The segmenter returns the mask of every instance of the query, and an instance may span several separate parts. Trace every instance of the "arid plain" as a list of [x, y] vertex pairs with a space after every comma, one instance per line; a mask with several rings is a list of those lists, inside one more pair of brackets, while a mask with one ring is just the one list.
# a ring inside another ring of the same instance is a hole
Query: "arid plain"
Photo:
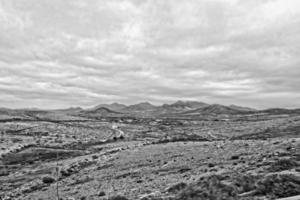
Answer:
[[27, 109], [20, 110], [0, 109], [0, 118], [1, 145], [0, 154], [0, 199], [37, 200], [41, 199], [86, 200], [106, 199], [113, 200], [131, 199], [152, 200], [181, 200], [204, 199], [219, 200], [224, 199], [277, 199], [289, 197], [299, 198], [300, 188], [300, 110], [276, 109], [258, 110], [236, 106], [210, 105], [199, 102], [179, 102], [157, 106], [147, 103], [142, 103], [130, 106], [119, 104], [105, 104], [89, 109], [73, 108], [62, 110], [49, 110]]

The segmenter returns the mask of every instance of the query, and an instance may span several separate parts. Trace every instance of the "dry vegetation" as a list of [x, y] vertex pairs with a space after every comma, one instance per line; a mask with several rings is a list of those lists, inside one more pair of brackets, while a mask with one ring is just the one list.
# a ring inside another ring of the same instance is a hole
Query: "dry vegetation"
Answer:
[[296, 114], [256, 115], [231, 116], [224, 119], [224, 115], [209, 118], [181, 117], [177, 118], [173, 116], [148, 118], [120, 116], [114, 117], [95, 117], [95, 113], [85, 118], [82, 113], [70, 116], [59, 113], [59, 117], [53, 113], [39, 113], [38, 118], [36, 113], [26, 116], [14, 113], [13, 117], [7, 113], [1, 115], [0, 131], [1, 137], [0, 156], [0, 199], [18, 199], [22, 200], [43, 199], [56, 199], [57, 195], [56, 187], [62, 200], [72, 199], [85, 200], [102, 199], [117, 200], [128, 199], [155, 200], [234, 199], [273, 199], [300, 195], [300, 115]]

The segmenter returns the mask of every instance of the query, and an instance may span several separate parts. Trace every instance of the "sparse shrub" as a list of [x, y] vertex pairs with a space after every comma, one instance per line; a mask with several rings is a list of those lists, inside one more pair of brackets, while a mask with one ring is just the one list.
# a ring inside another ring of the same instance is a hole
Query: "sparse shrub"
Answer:
[[269, 169], [271, 172], [275, 172], [287, 170], [294, 168], [300, 165], [293, 159], [281, 159], [273, 163], [272, 164]]
[[254, 190], [255, 190], [255, 183], [258, 177], [252, 175], [246, 174], [239, 174], [235, 177], [234, 178], [234, 184], [238, 192], [239, 193], [243, 193], [248, 192]]
[[210, 168], [214, 167], [216, 165], [212, 163], [209, 163], [208, 166]]
[[263, 195], [267, 195], [271, 197], [279, 198], [292, 196], [300, 194], [300, 176], [293, 173], [277, 173], [273, 174], [270, 174], [258, 181], [256, 186], [257, 188], [257, 194]]
[[63, 141], [62, 140], [57, 138], [56, 140], [55, 138], [55, 143], [63, 143]]
[[208, 177], [204, 177], [197, 182], [188, 186], [184, 189], [177, 195], [176, 194], [175, 200], [226, 200], [235, 200], [237, 199], [237, 195], [236, 191], [234, 187], [228, 184], [222, 182], [222, 177], [217, 175], [213, 175]]
[[[143, 195], [138, 199], [141, 200], [167, 200], [166, 198], [163, 198], [161, 193], [158, 191], [153, 192], [148, 194]], [[168, 199], [168, 200], [172, 200], [173, 199]]]
[[167, 192], [171, 193], [175, 193], [183, 189], [187, 186], [187, 184], [183, 182], [179, 182], [181, 183], [178, 183], [172, 186], [167, 189]]
[[47, 184], [51, 184], [51, 183], [55, 182], [55, 178], [54, 178], [51, 176], [44, 176], [42, 179], [43, 183]]
[[73, 171], [70, 169], [64, 169], [60, 170], [60, 172], [63, 177], [67, 177], [71, 175]]
[[106, 195], [104, 191], [100, 191], [98, 194], [98, 196], [100, 196], [101, 197]]
[[183, 168], [179, 170], [177, 171], [182, 174], [191, 170], [191, 168]]
[[129, 200], [125, 197], [120, 195], [116, 195], [118, 196], [114, 196], [107, 199], [109, 200]]
[[292, 146], [289, 146], [285, 149], [288, 151], [292, 150]]
[[18, 143], [24, 141], [20, 138], [13, 138], [10, 140], [14, 143]]
[[233, 155], [232, 157], [231, 155], [231, 160], [238, 160], [239, 159], [239, 155]]
[[2, 170], [0, 167], [0, 176], [8, 176], [9, 175], [9, 171], [5, 168], [2, 168]]
[[27, 161], [28, 164], [34, 164], [34, 161], [32, 160]]

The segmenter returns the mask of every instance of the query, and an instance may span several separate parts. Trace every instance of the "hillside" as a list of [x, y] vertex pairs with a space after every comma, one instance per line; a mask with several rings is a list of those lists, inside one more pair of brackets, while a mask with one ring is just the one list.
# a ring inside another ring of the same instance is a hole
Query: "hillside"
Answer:
[[141, 103], [140, 103], [132, 105], [126, 107], [121, 110], [123, 112], [131, 112], [146, 111], [154, 110], [157, 107], [153, 105], [148, 102], [143, 102]]
[[101, 104], [93, 108], [92, 107], [92, 111], [94, 109], [103, 108], [107, 108], [114, 111], [119, 111], [127, 107], [126, 106], [126, 105], [118, 103], [114, 103], [110, 104]]
[[[32, 120], [23, 121], [15, 120], [0, 123], [1, 140], [0, 157], [0, 199], [20, 199], [24, 200], [41, 199], [57, 199], [57, 189], [61, 199], [122, 200], [156, 200], [160, 199], [177, 200], [201, 199], [206, 200], [233, 199], [252, 200], [275, 199], [300, 195], [299, 170], [300, 154], [300, 137], [299, 133], [300, 121], [300, 115], [291, 114], [283, 115], [270, 115], [266, 113], [253, 113], [261, 116], [254, 120], [246, 118], [222, 120], [210, 119], [211, 115], [216, 116], [225, 114], [250, 113], [243, 111], [238, 111], [228, 106], [216, 105], [209, 105], [204, 107], [187, 111], [184, 118], [157, 117], [147, 118], [127, 116], [125, 114], [102, 107], [79, 111], [83, 118], [89, 118], [89, 120], [44, 120], [51, 116], [55, 118], [71, 111], [69, 110], [41, 111], [36, 110], [20, 111], [3, 110], [3, 114], [17, 114], [22, 113], [27, 116], [32, 116]], [[204, 118], [192, 118], [193, 115], [200, 115]], [[70, 109], [75, 113], [79, 109]], [[59, 172], [55, 173], [58, 166]], [[174, 116], [180, 116], [179, 112]], [[253, 114], [242, 114], [246, 116]]]
[[51, 110], [29, 109], [14, 109], [0, 108], [0, 120], [10, 120], [14, 119], [25, 120], [68, 120], [101, 117], [118, 117], [122, 116], [141, 117], [176, 117], [201, 118], [211, 116], [215, 117], [234, 116], [256, 117], [261, 116], [269, 116], [300, 114], [300, 109], [294, 109], [274, 108], [262, 110], [257, 110], [252, 108], [235, 105], [228, 106], [217, 104], [210, 104], [194, 101], [179, 101], [169, 104], [164, 104], [160, 106], [156, 106], [148, 102], [137, 103], [137, 104], [127, 106], [123, 104], [116, 103], [110, 104], [101, 104], [95, 107], [88, 109], [83, 109], [79, 107], [73, 107], [65, 109]]
[[80, 115], [81, 116], [91, 117], [93, 118], [97, 117], [95, 118], [102, 117], [119, 117], [124, 115], [123, 113], [111, 110], [105, 107], [101, 107], [91, 110], [86, 110], [81, 112]]
[[239, 109], [236, 107], [231, 107], [222, 105], [214, 104], [213, 105], [209, 105], [204, 107], [193, 110], [180, 113], [180, 115], [192, 116], [201, 115], [230, 115], [247, 114], [251, 112], [252, 111], [247, 111]]

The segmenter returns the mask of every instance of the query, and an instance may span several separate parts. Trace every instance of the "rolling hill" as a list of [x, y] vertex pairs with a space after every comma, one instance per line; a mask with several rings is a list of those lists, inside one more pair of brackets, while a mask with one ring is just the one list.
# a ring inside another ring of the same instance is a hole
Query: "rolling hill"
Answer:
[[148, 111], [156, 109], [156, 106], [153, 105], [147, 102], [143, 102], [141, 103], [140, 103], [128, 106], [122, 109], [121, 111], [126, 112], [133, 112], [144, 111]]
[[93, 108], [94, 109], [103, 108], [107, 108], [114, 111], [119, 111], [127, 107], [126, 105], [118, 103], [113, 103], [111, 104], [101, 104]]
[[211, 104], [195, 101], [177, 101], [170, 104], [164, 104], [160, 106], [156, 106], [148, 102], [143, 102], [128, 106], [119, 103], [105, 104], [101, 104], [93, 108], [87, 109], [83, 109], [79, 107], [73, 107], [66, 109], [51, 110], [31, 109], [14, 109], [0, 108], [0, 120], [9, 120], [13, 119], [24, 120], [64, 120], [88, 118], [111, 117], [153, 117], [189, 117], [198, 118], [196, 117], [204, 118], [207, 116], [224, 116], [228, 115], [232, 116], [236, 115], [257, 115], [262, 116], [266, 115], [270, 116], [275, 115], [287, 115], [300, 114], [300, 109], [294, 109], [274, 108], [262, 110], [257, 110], [252, 108], [233, 105], [228, 106], [217, 104]]
[[245, 111], [244, 109], [240, 109], [236, 107], [234, 109], [233, 107], [216, 104], [212, 104], [214, 105], [209, 105], [204, 107], [189, 111], [187, 111], [180, 114], [185, 115], [228, 115], [243, 114], [247, 114], [253, 111]]

